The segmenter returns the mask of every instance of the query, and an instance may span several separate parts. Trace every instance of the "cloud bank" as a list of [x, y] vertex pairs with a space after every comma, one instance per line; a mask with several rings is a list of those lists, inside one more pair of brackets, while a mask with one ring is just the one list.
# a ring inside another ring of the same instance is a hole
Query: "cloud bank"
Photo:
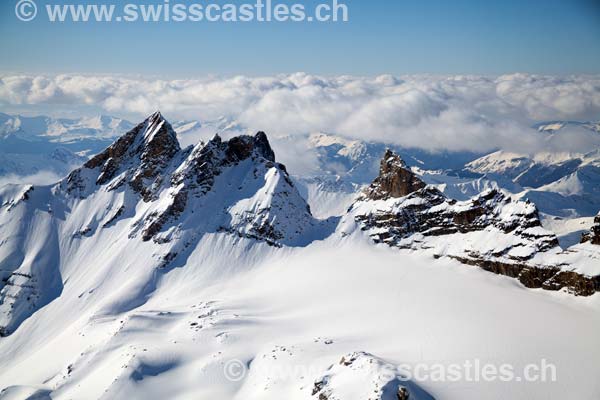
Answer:
[[17, 184], [21, 185], [25, 184], [38, 185], [45, 185], [52, 184], [58, 181], [64, 177], [51, 171], [41, 171], [35, 174], [29, 175], [7, 174], [9, 175], [0, 176], [0, 187], [10, 184]]
[[[141, 118], [159, 108], [169, 119], [189, 119], [214, 120], [222, 116], [234, 119], [254, 130], [264, 130], [273, 135], [295, 135], [318, 131], [334, 133], [364, 140], [373, 140], [434, 151], [487, 151], [495, 149], [538, 151], [549, 144], [531, 127], [535, 122], [551, 120], [600, 120], [600, 76], [581, 76], [559, 77], [516, 74], [497, 77], [462, 76], [445, 77], [415, 76], [400, 77], [386, 76], [367, 78], [346, 76], [322, 77], [299, 73], [269, 77], [243, 77], [178, 80], [157, 80], [117, 76], [60, 75], [56, 76], [7, 75], [0, 76], [0, 106], [41, 106], [63, 110], [82, 105], [97, 107], [101, 111], [119, 116], [134, 116]], [[572, 132], [569, 140], [560, 144], [567, 151], [579, 151], [581, 146], [589, 146], [590, 138], [587, 132]]]

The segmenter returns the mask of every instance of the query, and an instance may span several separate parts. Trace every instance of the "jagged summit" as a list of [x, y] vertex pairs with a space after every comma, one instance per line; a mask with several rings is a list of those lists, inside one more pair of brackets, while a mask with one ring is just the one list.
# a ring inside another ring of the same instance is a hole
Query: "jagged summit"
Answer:
[[[156, 112], [68, 177], [65, 184], [67, 193], [77, 193], [81, 199], [93, 195], [101, 186], [106, 192], [122, 191], [129, 187], [150, 205], [144, 213], [136, 215], [131, 237], [139, 235], [145, 240], [165, 241], [159, 235], [177, 223], [180, 230], [190, 218], [186, 213], [192, 210], [200, 210], [206, 213], [201, 222], [205, 231], [224, 231], [265, 241], [271, 244], [293, 243], [316, 225], [306, 201], [300, 195], [289, 177], [285, 166], [275, 162], [275, 155], [266, 134], [262, 131], [253, 136], [243, 135], [224, 140], [217, 134], [206, 143], [199, 143], [194, 148], [181, 149], [173, 129], [160, 113]], [[115, 210], [109, 225], [121, 218], [126, 208], [131, 205], [123, 204]], [[190, 224], [190, 228], [200, 229], [199, 225]], [[248, 198], [254, 199], [252, 203], [245, 204]]]
[[264, 162], [272, 167], [276, 167], [285, 172], [285, 166], [275, 163], [275, 155], [264, 132], [259, 132], [254, 136], [244, 135], [235, 137], [225, 142], [217, 133], [208, 143], [199, 143], [175, 172], [172, 177], [172, 183], [176, 185], [186, 182], [189, 187], [202, 186], [205, 192], [211, 189], [214, 182], [214, 178], [220, 174], [222, 169], [249, 159], [259, 162]]
[[[0, 225], [15, 238], [14, 243], [0, 247], [9, 256], [0, 262], [0, 336], [10, 334], [36, 310], [60, 294], [62, 284], [59, 267], [62, 259], [74, 260], [103, 258], [110, 247], [111, 257], [126, 259], [130, 251], [143, 248], [144, 260], [129, 260], [133, 264], [139, 263], [159, 269], [167, 269], [174, 265], [184, 265], [191, 253], [201, 247], [201, 242], [217, 236], [230, 247], [242, 241], [241, 249], [266, 244], [272, 247], [305, 246], [315, 240], [322, 240], [334, 231], [337, 219], [321, 221], [314, 218], [306, 201], [298, 191], [283, 165], [278, 164], [265, 132], [258, 132], [255, 136], [244, 135], [225, 140], [217, 135], [207, 142], [181, 150], [174, 129], [157, 111], [56, 185], [38, 188], [16, 187], [0, 193], [0, 198], [7, 198], [0, 207]], [[26, 250], [31, 226], [44, 227], [45, 247]], [[28, 257], [36, 251], [45, 255], [36, 257], [33, 263]], [[114, 251], [117, 242], [122, 248]]]
[[166, 120], [158, 110], [141, 123], [121, 137], [103, 152], [94, 157], [84, 164], [84, 168], [93, 169], [107, 162], [112, 159], [112, 164], [122, 161], [125, 156], [132, 158], [138, 158], [142, 161], [148, 162], [161, 157], [170, 157], [180, 150], [180, 146], [175, 131], [167, 120]]
[[[334, 219], [319, 222], [313, 217], [310, 208], [293, 183], [284, 165], [276, 162], [275, 154], [265, 133], [261, 131], [254, 135], [243, 135], [224, 140], [217, 134], [206, 143], [199, 142], [195, 147], [181, 149], [171, 126], [160, 113], [156, 112], [68, 177], [61, 185], [69, 197], [84, 199], [106, 193], [140, 196], [146, 206], [141, 209], [134, 207], [138, 200], [119, 201], [96, 218], [104, 221], [101, 226], [110, 226], [127, 217], [133, 218], [129, 238], [140, 236], [144, 241], [170, 242], [173, 232], [225, 232], [265, 242], [274, 246], [306, 244], [317, 238], [322, 238], [334, 229]], [[78, 230], [85, 235], [92, 235], [96, 230], [88, 226]]]
[[261, 157], [268, 161], [275, 162], [275, 154], [271, 147], [266, 134], [260, 130], [255, 136], [243, 135], [235, 137], [225, 142], [224, 143], [218, 134], [212, 140], [216, 146], [224, 146], [227, 157], [232, 161], [240, 161], [252, 157]]
[[151, 199], [163, 182], [165, 170], [171, 161], [181, 150], [175, 131], [166, 119], [157, 111], [135, 127], [115, 141], [111, 146], [85, 163], [83, 167], [72, 172], [67, 178], [66, 186], [69, 193], [75, 193], [81, 197], [87, 196], [94, 190], [94, 186], [109, 184], [114, 188], [119, 186], [126, 182], [147, 201]]
[[307, 203], [300, 195], [290, 178], [284, 165], [275, 162], [275, 155], [264, 132], [258, 132], [255, 136], [243, 135], [224, 141], [218, 134], [205, 144], [201, 143], [191, 150], [171, 175], [167, 207], [151, 213], [144, 219], [143, 240], [150, 240], [166, 227], [167, 222], [181, 219], [186, 209], [202, 209], [215, 211], [208, 211], [202, 222], [210, 232], [214, 230], [232, 233], [242, 237], [254, 238], [276, 246], [301, 242], [318, 224], [314, 219]]
[[380, 164], [380, 170], [379, 175], [369, 187], [365, 191], [365, 196], [372, 200], [379, 200], [383, 199], [403, 197], [423, 188], [427, 185], [411, 171], [401, 157], [389, 149], [387, 149]]
[[[600, 290], [600, 279], [573, 272], [573, 268], [562, 269], [568, 262], [557, 255], [563, 254], [555, 234], [543, 228], [535, 205], [529, 202], [513, 200], [497, 190], [488, 190], [467, 201], [458, 201], [449, 198], [433, 186], [426, 186], [392, 151], [387, 151], [382, 159], [380, 174], [363, 194], [352, 206], [349, 212], [362, 231], [367, 232], [374, 242], [405, 249], [433, 251], [435, 257], [446, 256], [500, 274], [517, 278], [527, 287], [554, 290], [565, 288], [577, 294], [590, 295]], [[589, 241], [594, 237], [591, 233]]]

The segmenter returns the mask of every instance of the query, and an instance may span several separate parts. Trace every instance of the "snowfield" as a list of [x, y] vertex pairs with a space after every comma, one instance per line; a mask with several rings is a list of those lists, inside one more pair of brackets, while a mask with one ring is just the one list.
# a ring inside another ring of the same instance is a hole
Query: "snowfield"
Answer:
[[[293, 181], [284, 165], [277, 162], [265, 132], [222, 140], [217, 134], [209, 142], [181, 149], [174, 128], [157, 112], [56, 184], [47, 186], [11, 185], [0, 187], [0, 399], [78, 399], [401, 400], [560, 399], [597, 400], [600, 396], [600, 345], [599, 248], [600, 216], [596, 217], [583, 243], [562, 250], [555, 234], [542, 228], [534, 203], [514, 201], [483, 181], [470, 184], [458, 179], [453, 182], [430, 173], [425, 183], [395, 154], [386, 152], [378, 176], [358, 199], [343, 179]], [[421, 368], [449, 367], [467, 363], [509, 365], [514, 373], [511, 379], [483, 378], [465, 371], [456, 379], [412, 373]], [[550, 364], [557, 375], [529, 381], [524, 371], [527, 366]], [[429, 183], [466, 196], [470, 191], [482, 192], [471, 200], [455, 201]], [[305, 198], [324, 202], [314, 214]], [[318, 145], [341, 144], [322, 136]], [[349, 189], [342, 192], [320, 190], [327, 186]]]
[[[29, 393], [45, 393], [57, 399], [139, 398], [208, 399], [312, 399], [313, 383], [347, 353], [364, 351], [395, 365], [403, 363], [449, 364], [479, 359], [483, 362], [512, 364], [516, 368], [545, 359], [557, 366], [558, 382], [417, 382], [420, 387], [436, 399], [597, 399], [600, 389], [598, 381], [600, 349], [596, 344], [600, 326], [600, 297], [580, 298], [565, 294], [525, 289], [515, 281], [447, 260], [435, 260], [416, 254], [371, 245], [361, 235], [342, 240], [333, 238], [304, 248], [282, 250], [220, 234], [207, 237], [185, 266], [166, 272], [151, 295], [127, 301], [138, 303], [125, 312], [122, 301], [127, 283], [145, 280], [146, 269], [127, 269], [127, 259], [112, 264], [91, 260], [68, 273], [63, 295], [28, 319], [14, 335], [0, 340], [0, 385], [6, 388], [2, 398], [25, 398]], [[295, 366], [304, 366], [316, 375], [277, 379], [263, 373], [271, 368], [289, 370]], [[224, 368], [230, 360], [239, 360], [250, 367], [244, 379], [233, 382], [225, 377]], [[247, 247], [251, 251], [222, 253], [228, 247]], [[359, 374], [363, 386], [370, 385], [369, 375]], [[340, 399], [364, 399], [351, 392]]]

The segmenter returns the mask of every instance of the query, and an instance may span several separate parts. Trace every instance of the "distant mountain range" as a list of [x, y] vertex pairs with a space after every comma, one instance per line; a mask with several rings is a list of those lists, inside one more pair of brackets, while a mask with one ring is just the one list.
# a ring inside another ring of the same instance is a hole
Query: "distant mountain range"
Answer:
[[[378, 171], [381, 156], [389, 146], [425, 181], [453, 198], [465, 200], [488, 189], [498, 189], [517, 197], [533, 201], [542, 213], [544, 223], [560, 231], [561, 243], [566, 246], [576, 243], [580, 235], [590, 225], [600, 206], [600, 148], [581, 154], [556, 153], [518, 154], [499, 151], [488, 154], [465, 152], [430, 153], [419, 149], [409, 149], [379, 143], [348, 139], [334, 134], [312, 133], [303, 137], [274, 138], [273, 147], [302, 147], [299, 152], [307, 152], [318, 161], [311, 172], [292, 173], [291, 177], [312, 208], [314, 215], [323, 218], [342, 214], [350, 205], [362, 187], [369, 184]], [[133, 127], [132, 123], [119, 118], [103, 116], [74, 119], [56, 119], [44, 116], [28, 117], [0, 114], [0, 182], [19, 182], [20, 178], [49, 173], [48, 179], [64, 176], [112, 143], [114, 139]], [[209, 138], [218, 132], [227, 137], [246, 132], [246, 128], [226, 117], [213, 121], [177, 121], [172, 124], [182, 145], [196, 144], [198, 137]], [[534, 128], [558, 136], [563, 129], [574, 127], [599, 133], [600, 122], [551, 121], [537, 124]], [[576, 219], [584, 226], [569, 222]]]

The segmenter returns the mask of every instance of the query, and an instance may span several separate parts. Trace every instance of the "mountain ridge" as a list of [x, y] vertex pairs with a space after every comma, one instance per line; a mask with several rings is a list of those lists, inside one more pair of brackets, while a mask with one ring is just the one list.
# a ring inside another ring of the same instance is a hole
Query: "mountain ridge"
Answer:
[[[0, 223], [15, 234], [15, 241], [0, 244], [0, 267], [7, 275], [0, 291], [0, 322], [4, 336], [15, 330], [20, 323], [39, 308], [60, 294], [53, 284], [45, 288], [44, 271], [52, 271], [55, 276], [75, 259], [85, 259], [92, 256], [82, 250], [94, 242], [109, 246], [114, 237], [121, 237], [125, 247], [118, 251], [153, 246], [151, 265], [159, 269], [167, 269], [174, 263], [184, 263], [205, 235], [224, 233], [276, 247], [305, 245], [328, 234], [334, 229], [335, 219], [319, 221], [312, 216], [309, 206], [297, 191], [284, 166], [275, 162], [275, 155], [264, 132], [260, 132], [254, 136], [242, 136], [224, 141], [217, 135], [208, 142], [181, 150], [171, 125], [157, 112], [117, 140], [113, 144], [55, 185], [16, 187], [1, 194]], [[44, 266], [43, 257], [32, 267], [24, 261], [31, 255], [20, 239], [29, 236], [28, 226], [44, 224], [44, 234], [57, 239], [46, 243], [46, 253], [56, 256]], [[24, 305], [18, 313], [14, 311], [17, 303]], [[35, 290], [36, 296], [26, 292], [24, 288]], [[18, 296], [11, 288], [20, 287]]]
[[[0, 223], [14, 238], [0, 243], [0, 267], [4, 280], [0, 289], [0, 324], [2, 336], [14, 332], [23, 321], [62, 293], [64, 283], [61, 277], [78, 263], [84, 264], [101, 255], [101, 247], [114, 248], [114, 257], [126, 259], [129, 251], [143, 251], [147, 270], [145, 282], [137, 282], [128, 297], [139, 299], [148, 296], [168, 269], [185, 265], [206, 237], [225, 233], [231, 239], [275, 248], [305, 246], [338, 233], [344, 236], [348, 224], [353, 221], [378, 242], [409, 249], [425, 249], [431, 244], [443, 249], [434, 256], [445, 256], [495, 272], [518, 278], [525, 286], [556, 290], [565, 288], [578, 295], [590, 295], [598, 290], [600, 279], [591, 261], [587, 268], [589, 274], [570, 267], [581, 261], [566, 260], [555, 236], [541, 227], [536, 207], [532, 203], [514, 201], [497, 190], [490, 190], [472, 199], [460, 202], [449, 198], [436, 188], [421, 181], [399, 156], [388, 150], [381, 161], [380, 174], [342, 218], [316, 219], [283, 165], [278, 163], [265, 133], [237, 136], [225, 141], [217, 134], [210, 141], [181, 149], [174, 129], [157, 111], [54, 186], [6, 186], [0, 193]], [[501, 241], [495, 248], [467, 248], [460, 237], [455, 235], [470, 235], [471, 241], [485, 243]], [[587, 248], [570, 252], [587, 259], [596, 255], [596, 248]], [[132, 265], [142, 262], [131, 258]], [[130, 308], [127, 302], [118, 307]], [[460, 239], [448, 242], [447, 237]], [[438, 242], [428, 243], [429, 238]]]
[[549, 290], [560, 290], [564, 288], [577, 295], [589, 296], [600, 290], [600, 270], [590, 276], [572, 269], [566, 259], [555, 234], [543, 229], [536, 206], [529, 202], [515, 201], [493, 188], [469, 200], [460, 202], [449, 198], [433, 186], [428, 186], [411, 171], [397, 154], [387, 151], [381, 162], [380, 174], [351, 207], [346, 224], [352, 224], [348, 219], [352, 219], [377, 243], [384, 243], [393, 247], [415, 250], [432, 249], [435, 257], [445, 256], [456, 259], [465, 264], [474, 265], [495, 273], [515, 278], [529, 288], [541, 288]]

